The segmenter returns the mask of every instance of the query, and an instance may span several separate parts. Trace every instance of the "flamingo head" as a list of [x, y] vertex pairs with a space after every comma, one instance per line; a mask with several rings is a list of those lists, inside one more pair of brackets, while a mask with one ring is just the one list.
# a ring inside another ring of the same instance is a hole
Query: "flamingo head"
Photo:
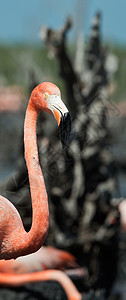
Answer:
[[54, 84], [50, 82], [44, 82], [40, 84], [32, 91], [31, 98], [31, 100], [35, 106], [39, 111], [43, 110], [51, 114], [53, 114], [57, 122], [60, 129], [60, 135], [63, 148], [65, 148], [65, 147], [68, 142], [70, 137], [71, 127], [71, 120], [69, 112], [67, 108], [63, 102], [61, 98], [61, 93], [59, 88]]

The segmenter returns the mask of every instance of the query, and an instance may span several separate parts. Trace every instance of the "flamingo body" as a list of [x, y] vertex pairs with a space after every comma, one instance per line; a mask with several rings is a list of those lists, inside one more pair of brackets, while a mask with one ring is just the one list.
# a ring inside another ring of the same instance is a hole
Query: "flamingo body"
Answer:
[[1, 260], [0, 263], [0, 273], [4, 273], [9, 274], [7, 273], [16, 274], [22, 274], [26, 273], [35, 272], [48, 269], [57, 269], [64, 270], [65, 268], [76, 267], [77, 265], [75, 257], [71, 254], [65, 251], [56, 249], [48, 246], [46, 247], [42, 246], [37, 252], [24, 256], [20, 257], [15, 260], [14, 259], [8, 260]]
[[57, 270], [58, 269], [63, 270], [70, 267], [76, 267], [77, 265], [75, 261], [75, 257], [69, 253], [65, 251], [56, 249], [52, 247], [42, 247], [37, 252], [24, 256], [20, 257], [15, 260], [14, 259], [10, 260], [0, 260], [0, 285], [14, 287], [23, 285], [28, 283], [32, 283], [44, 281], [57, 281], [63, 288], [67, 296], [68, 300], [82, 300], [81, 294], [80, 294], [71, 280], [64, 272]]

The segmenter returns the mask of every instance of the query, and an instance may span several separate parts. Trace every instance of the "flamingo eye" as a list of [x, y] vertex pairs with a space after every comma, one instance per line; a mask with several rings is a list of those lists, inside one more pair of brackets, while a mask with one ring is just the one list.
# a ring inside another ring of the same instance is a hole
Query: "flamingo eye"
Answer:
[[50, 95], [46, 92], [45, 91], [44, 97], [46, 100], [49, 96]]

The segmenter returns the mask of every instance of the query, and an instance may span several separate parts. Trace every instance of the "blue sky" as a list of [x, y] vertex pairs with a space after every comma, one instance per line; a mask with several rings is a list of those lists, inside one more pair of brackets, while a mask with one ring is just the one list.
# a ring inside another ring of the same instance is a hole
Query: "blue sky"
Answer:
[[[124, 0], [81, 0], [20, 0], [0, 0], [1, 7], [0, 12], [0, 43], [3, 42], [33, 42], [35, 43], [39, 41], [38, 31], [41, 25], [45, 25], [50, 26], [54, 28], [58, 28], [64, 24], [65, 18], [69, 15], [73, 18], [74, 22], [74, 26], [71, 32], [71, 38], [74, 38], [78, 27], [79, 26], [77, 21], [78, 19], [80, 23], [86, 36], [90, 27], [90, 23], [91, 19], [98, 9], [103, 13], [102, 30], [103, 36], [112, 42], [116, 41], [117, 42], [126, 45], [126, 1]], [[78, 15], [79, 8], [79, 4], [82, 9], [80, 9], [80, 13]]]

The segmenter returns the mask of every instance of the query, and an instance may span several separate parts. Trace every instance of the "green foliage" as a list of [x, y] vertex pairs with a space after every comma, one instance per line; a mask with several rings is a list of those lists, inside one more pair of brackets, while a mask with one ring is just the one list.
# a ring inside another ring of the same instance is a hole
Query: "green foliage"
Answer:
[[126, 100], [126, 47], [123, 47], [115, 46], [111, 49], [111, 53], [115, 54], [117, 57], [119, 61], [119, 64], [117, 72], [115, 74], [114, 79], [115, 85], [115, 89], [112, 99], [116, 102], [123, 100]]
[[[36, 46], [17, 45], [13, 46], [1, 45], [0, 48], [0, 80], [6, 84], [14, 84], [23, 85], [27, 90], [29, 85], [29, 71], [34, 70], [36, 78], [38, 82], [46, 81], [50, 81], [54, 82], [64, 91], [64, 84], [58, 73], [58, 64], [55, 58], [49, 60], [47, 53], [46, 48], [40, 46]], [[125, 100], [126, 96], [126, 48], [119, 47], [115, 46], [115, 47], [111, 48], [111, 52], [117, 56], [119, 60], [119, 68], [115, 75], [114, 80], [116, 88], [112, 97], [113, 101]], [[73, 57], [73, 54], [69, 45], [69, 51], [71, 56]], [[110, 48], [108, 44], [108, 52]]]
[[15, 84], [22, 85], [27, 88], [29, 84], [29, 73], [32, 69], [35, 73], [35, 75], [38, 82], [40, 82], [46, 80], [51, 80], [55, 82], [58, 76], [58, 69], [57, 62], [53, 59], [49, 59], [47, 56], [47, 50], [41, 47], [23, 46], [0, 46], [0, 81], [2, 80], [3, 81], [7, 84]]

